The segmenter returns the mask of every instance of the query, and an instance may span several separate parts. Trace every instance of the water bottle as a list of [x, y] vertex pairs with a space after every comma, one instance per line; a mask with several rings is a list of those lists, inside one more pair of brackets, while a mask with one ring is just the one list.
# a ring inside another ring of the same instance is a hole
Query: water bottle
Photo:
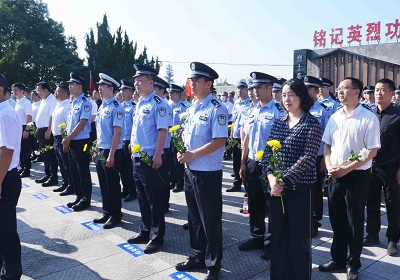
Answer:
[[244, 200], [242, 210], [243, 210], [242, 213], [244, 214], [248, 214], [248, 198], [246, 194], [245, 193]]

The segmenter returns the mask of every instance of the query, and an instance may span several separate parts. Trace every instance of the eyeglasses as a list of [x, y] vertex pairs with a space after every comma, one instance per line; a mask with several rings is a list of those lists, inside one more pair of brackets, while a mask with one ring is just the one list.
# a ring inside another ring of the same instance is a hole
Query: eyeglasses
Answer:
[[353, 89], [357, 89], [353, 87], [342, 86], [344, 87], [340, 87], [336, 89], [336, 93], [346, 90]]

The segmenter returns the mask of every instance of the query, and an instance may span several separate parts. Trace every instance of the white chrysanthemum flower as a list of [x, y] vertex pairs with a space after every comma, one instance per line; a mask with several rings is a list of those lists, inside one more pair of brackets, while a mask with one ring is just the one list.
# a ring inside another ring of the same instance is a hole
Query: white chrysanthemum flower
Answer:
[[188, 118], [189, 114], [190, 113], [184, 112], [180, 114], [179, 117], [182, 122], [186, 120]]
[[361, 161], [363, 161], [368, 158], [369, 152], [369, 150], [365, 148], [364, 148], [359, 152], [360, 160]]
[[38, 156], [41, 154], [40, 152], [36, 150], [35, 152], [34, 150], [34, 154]]

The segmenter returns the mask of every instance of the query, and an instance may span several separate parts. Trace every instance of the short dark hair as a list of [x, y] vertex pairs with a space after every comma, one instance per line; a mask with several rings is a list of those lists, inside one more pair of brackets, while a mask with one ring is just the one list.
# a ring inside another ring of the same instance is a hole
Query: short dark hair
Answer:
[[300, 106], [303, 111], [306, 112], [311, 108], [314, 102], [309, 94], [307, 86], [305, 85], [303, 81], [297, 78], [293, 78], [283, 83], [282, 87], [286, 85], [288, 85], [293, 92], [300, 98]]
[[40, 97], [36, 91], [37, 90], [32, 90], [31, 93], [32, 94], [39, 97], [40, 99]]
[[11, 86], [14, 87], [15, 87], [23, 91], [25, 91], [26, 88], [24, 84], [20, 82], [16, 82], [18, 83], [15, 83]]
[[363, 90], [363, 84], [359, 79], [352, 77], [346, 77], [342, 80], [350, 80], [351, 82], [351, 86], [356, 89], [359, 89], [359, 98], [362, 94]]
[[59, 84], [61, 85], [56, 86], [61, 90], [62, 93], [67, 93], [67, 95], [70, 95], [69, 87], [65, 85]]
[[47, 90], [46, 89], [50, 92], [51, 92], [50, 86], [47, 82], [43, 81], [40, 82], [36, 84], [36, 86], [40, 86], [43, 90]]
[[154, 87], [157, 87], [160, 91], [163, 90], [163, 93], [166, 93], [166, 89], [163, 87], [159, 86], [155, 84], [154, 83]]
[[390, 91], [394, 91], [396, 87], [393, 81], [387, 78], [382, 78], [384, 79], [380, 79], [380, 80], [376, 82], [378, 83], [387, 84], [389, 88]]

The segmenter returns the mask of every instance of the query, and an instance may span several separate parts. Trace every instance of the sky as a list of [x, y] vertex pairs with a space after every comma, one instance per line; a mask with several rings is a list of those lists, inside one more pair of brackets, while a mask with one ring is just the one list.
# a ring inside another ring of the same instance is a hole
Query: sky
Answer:
[[[297, 49], [314, 49], [313, 37], [315, 30], [327, 30], [327, 42], [331, 28], [343, 28], [346, 36], [348, 27], [358, 24], [362, 26], [362, 33], [365, 33], [367, 23], [381, 21], [381, 43], [385, 42], [386, 24], [400, 18], [398, 11], [398, 0], [338, 0], [334, 1], [288, 0], [273, 1], [269, 0], [197, 0], [148, 0], [144, 1], [130, 0], [43, 0], [48, 6], [50, 17], [64, 25], [66, 35], [72, 35], [77, 39], [79, 58], [86, 58], [85, 45], [85, 35], [92, 29], [96, 32], [96, 23], [102, 22], [103, 15], [106, 14], [112, 35], [120, 25], [132, 41], [137, 42], [140, 53], [145, 45], [149, 55], [158, 56], [163, 63], [159, 77], [165, 77], [165, 66], [170, 63], [174, 71], [174, 79], [176, 84], [184, 84], [190, 72], [190, 62], [199, 61], [207, 64], [217, 71], [221, 79], [234, 85], [239, 79], [248, 77], [252, 71], [259, 71], [278, 77], [291, 78], [293, 74], [293, 51]], [[363, 44], [367, 43], [364, 39]]]

